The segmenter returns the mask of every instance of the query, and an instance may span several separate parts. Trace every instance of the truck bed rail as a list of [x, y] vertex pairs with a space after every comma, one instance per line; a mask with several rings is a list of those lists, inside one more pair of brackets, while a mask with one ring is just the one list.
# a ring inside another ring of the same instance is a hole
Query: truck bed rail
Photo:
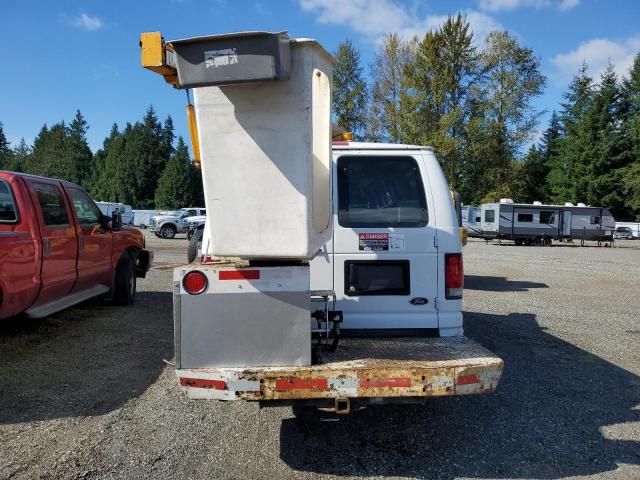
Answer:
[[325, 352], [319, 354], [317, 363], [307, 367], [222, 368], [212, 369], [176, 369], [180, 385], [189, 397], [195, 399], [242, 400], [250, 401], [359, 398], [424, 397], [463, 395], [493, 392], [496, 388], [502, 374], [503, 364], [501, 359], [474, 341], [463, 337], [442, 338], [349, 338], [342, 341], [337, 351], [333, 353]]

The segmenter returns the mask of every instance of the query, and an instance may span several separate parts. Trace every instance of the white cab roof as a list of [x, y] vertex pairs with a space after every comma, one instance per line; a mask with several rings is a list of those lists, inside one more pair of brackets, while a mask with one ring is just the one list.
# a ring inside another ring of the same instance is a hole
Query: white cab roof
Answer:
[[333, 141], [332, 146], [332, 150], [429, 150], [434, 151], [433, 147], [402, 144], [384, 143], [362, 142]]

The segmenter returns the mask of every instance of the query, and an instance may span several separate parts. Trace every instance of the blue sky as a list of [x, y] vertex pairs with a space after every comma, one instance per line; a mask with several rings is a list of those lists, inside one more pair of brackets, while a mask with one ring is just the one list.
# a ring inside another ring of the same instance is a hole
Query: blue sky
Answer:
[[479, 40], [494, 28], [506, 29], [542, 58], [542, 70], [549, 78], [544, 96], [537, 101], [538, 108], [550, 111], [557, 108], [568, 81], [584, 59], [596, 76], [610, 59], [621, 73], [625, 72], [635, 53], [640, 51], [640, 2], [633, 0], [438, 0], [213, 0], [99, 1], [95, 0], [21, 1], [4, 0], [0, 12], [0, 31], [3, 35], [3, 74], [0, 80], [0, 118], [8, 138], [15, 145], [22, 136], [30, 143], [43, 124], [72, 119], [76, 109], [80, 109], [90, 123], [89, 142], [94, 150], [100, 147], [113, 122], [120, 124], [140, 119], [149, 105], [153, 104], [161, 118], [172, 115], [178, 135], [188, 137], [184, 110], [185, 94], [166, 85], [159, 76], [139, 67], [139, 33], [145, 31], [161, 31], [166, 39], [245, 30], [289, 30], [292, 36], [316, 38], [331, 52], [343, 39], [351, 39], [359, 50], [366, 71], [375, 51], [377, 41], [386, 31], [396, 31], [404, 35], [423, 35], [428, 29], [437, 27], [448, 14], [465, 12]]

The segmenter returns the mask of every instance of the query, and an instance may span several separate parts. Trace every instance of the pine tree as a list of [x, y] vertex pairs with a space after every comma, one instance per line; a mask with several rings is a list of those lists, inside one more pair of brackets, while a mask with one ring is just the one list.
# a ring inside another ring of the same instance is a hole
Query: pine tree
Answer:
[[336, 64], [333, 71], [333, 90], [332, 94], [333, 112], [337, 124], [345, 130], [354, 133], [357, 139], [363, 137], [366, 112], [366, 84], [362, 77], [362, 68], [360, 64], [360, 55], [348, 39], [339, 45], [335, 53]]
[[24, 172], [25, 166], [29, 163], [30, 149], [26, 142], [24, 138], [21, 138], [19, 144], [14, 148], [12, 153], [9, 157], [9, 161], [5, 164], [4, 168], [7, 170], [19, 172]]
[[7, 169], [7, 165], [9, 164], [12, 154], [10, 144], [5, 136], [2, 123], [0, 121], [0, 170]]
[[624, 170], [623, 182], [625, 195], [625, 204], [628, 210], [626, 217], [640, 219], [640, 52], [635, 57], [627, 78], [623, 82], [621, 96], [621, 133], [623, 145], [627, 150], [627, 165]]
[[588, 66], [583, 64], [571, 81], [568, 90], [564, 95], [560, 117], [564, 137], [561, 142], [559, 152], [549, 159], [550, 167], [548, 178], [551, 201], [558, 204], [566, 202], [577, 202], [580, 197], [588, 188], [586, 180], [587, 176], [584, 163], [585, 149], [590, 142], [586, 128], [586, 116], [592, 105], [594, 92], [593, 79], [587, 74]]
[[74, 179], [74, 166], [71, 160], [67, 155], [67, 128], [64, 122], [53, 124], [49, 129], [45, 124], [35, 139], [31, 155], [26, 166], [26, 171], [33, 174], [68, 180]]
[[185, 206], [189, 206], [193, 203], [192, 192], [192, 183], [191, 164], [188, 149], [181, 136], [179, 137], [177, 147], [174, 153], [167, 163], [164, 171], [158, 183], [158, 187], [155, 193], [155, 202], [156, 208], [167, 209], [173, 209]]
[[534, 201], [539, 201], [544, 202], [546, 198], [546, 179], [548, 171], [544, 158], [544, 150], [539, 149], [536, 145], [532, 145], [521, 163], [517, 176], [517, 201], [525, 203], [531, 203]]
[[88, 144], [86, 137], [86, 133], [89, 127], [87, 122], [79, 110], [77, 109], [75, 117], [69, 125], [66, 134], [66, 152], [65, 154], [71, 167], [70, 171], [66, 179], [79, 184], [85, 187], [89, 186], [93, 160], [93, 154]]

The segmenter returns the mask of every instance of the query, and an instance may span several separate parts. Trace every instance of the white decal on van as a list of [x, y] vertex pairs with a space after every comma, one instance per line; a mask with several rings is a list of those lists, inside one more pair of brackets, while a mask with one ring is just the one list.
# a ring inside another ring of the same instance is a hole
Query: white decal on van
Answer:
[[390, 233], [389, 236], [389, 248], [392, 250], [405, 250], [405, 234]]
[[213, 50], [204, 52], [205, 66], [207, 68], [215, 68], [219, 67], [238, 63], [238, 58], [237, 51], [234, 47], [229, 49]]

